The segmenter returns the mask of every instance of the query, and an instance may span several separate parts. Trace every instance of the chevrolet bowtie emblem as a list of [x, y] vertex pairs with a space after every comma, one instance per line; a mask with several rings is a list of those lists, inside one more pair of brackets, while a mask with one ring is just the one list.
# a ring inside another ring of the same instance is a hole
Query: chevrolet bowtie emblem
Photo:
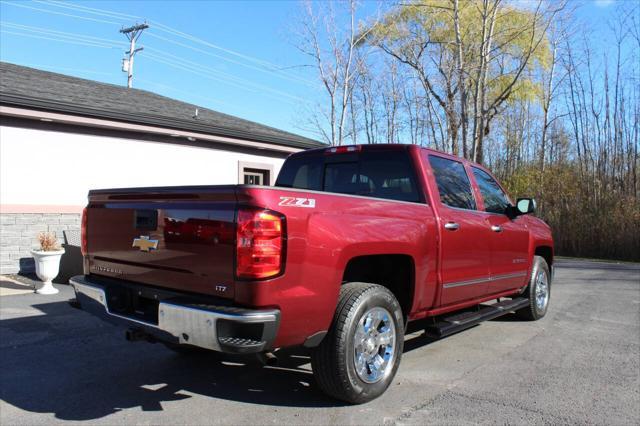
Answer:
[[148, 252], [151, 250], [157, 249], [158, 244], [158, 240], [150, 239], [149, 236], [141, 236], [138, 238], [134, 238], [132, 246], [134, 248], [138, 248], [142, 251]]

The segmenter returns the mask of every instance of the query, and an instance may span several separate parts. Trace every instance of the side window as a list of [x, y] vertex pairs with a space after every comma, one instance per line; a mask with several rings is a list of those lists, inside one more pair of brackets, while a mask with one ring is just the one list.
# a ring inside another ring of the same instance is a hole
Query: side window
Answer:
[[473, 210], [477, 209], [476, 208], [469, 179], [461, 162], [430, 155], [429, 160], [432, 169], [434, 173], [440, 197], [442, 203], [451, 207]]
[[482, 170], [474, 167], [472, 167], [473, 173], [484, 201], [485, 211], [493, 213], [504, 213], [506, 208], [510, 203], [508, 198], [494, 179], [488, 174]]

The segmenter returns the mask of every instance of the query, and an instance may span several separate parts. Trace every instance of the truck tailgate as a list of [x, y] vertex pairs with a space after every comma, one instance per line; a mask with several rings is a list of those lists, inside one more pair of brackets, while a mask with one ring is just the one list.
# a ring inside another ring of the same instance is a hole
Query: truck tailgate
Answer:
[[228, 298], [234, 298], [234, 259], [236, 194], [234, 186], [209, 186], [205, 187], [145, 188], [90, 191], [87, 212], [87, 244], [89, 273], [182, 291], [213, 295]]

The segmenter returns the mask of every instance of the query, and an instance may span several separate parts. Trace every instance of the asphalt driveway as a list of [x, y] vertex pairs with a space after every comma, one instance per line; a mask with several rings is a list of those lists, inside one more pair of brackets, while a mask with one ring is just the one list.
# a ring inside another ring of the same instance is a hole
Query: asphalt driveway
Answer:
[[640, 265], [560, 261], [557, 268], [548, 315], [539, 322], [519, 322], [509, 315], [435, 342], [415, 332], [407, 337], [401, 368], [392, 386], [383, 397], [362, 406], [346, 406], [324, 396], [316, 387], [310, 371], [308, 355], [303, 350], [281, 354], [278, 366], [264, 367], [252, 361], [205, 356], [191, 357], [179, 356], [158, 344], [125, 342], [124, 332], [70, 307], [66, 302], [73, 294], [66, 285], [56, 297], [30, 294], [0, 296], [0, 424], [47, 424], [72, 420], [106, 424], [391, 424], [542, 423], [565, 424], [640, 424]]

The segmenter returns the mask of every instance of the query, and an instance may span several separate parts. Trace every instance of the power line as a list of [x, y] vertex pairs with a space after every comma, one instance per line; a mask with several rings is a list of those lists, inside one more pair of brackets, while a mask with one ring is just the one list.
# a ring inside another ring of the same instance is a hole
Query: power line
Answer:
[[115, 46], [107, 45], [108, 44], [89, 43], [80, 41], [76, 41], [62, 38], [47, 37], [40, 35], [36, 35], [22, 32], [18, 32], [6, 30], [0, 28], [0, 32], [8, 34], [17, 35], [24, 37], [40, 39], [51, 41], [55, 41], [73, 44], [94, 47], [106, 48], [111, 49], [115, 48]]
[[317, 83], [314, 83], [309, 80], [304, 79], [293, 76], [283, 75], [269, 69], [245, 63], [208, 51], [183, 43], [160, 36], [150, 31], [148, 36], [185, 48], [216, 58], [257, 71], [268, 73], [277, 77], [282, 78], [299, 83], [303, 83], [307, 85], [318, 87]]
[[[207, 77], [245, 90], [250, 87], [260, 90], [251, 92], [263, 94], [282, 101], [289, 102], [293, 101], [300, 102], [307, 102], [306, 100], [291, 94], [257, 83], [242, 78], [202, 64], [198, 62], [189, 60], [166, 51], [150, 46], [145, 48], [160, 55], [155, 57], [164, 61], [162, 63], [169, 65], [179, 65], [179, 69], [186, 71], [199, 71], [198, 75], [202, 75], [202, 72], [207, 73]], [[50, 37], [38, 37], [50, 40], [54, 40], [63, 42], [67, 41], [76, 44], [80, 41], [89, 46], [106, 47], [113, 47], [106, 43], [109, 43], [114, 46], [121, 46], [124, 42], [97, 37], [89, 36], [82, 34], [65, 32], [38, 27], [25, 25], [4, 21], [0, 21], [3, 26], [14, 27], [21, 31], [34, 32], [38, 34], [43, 34]]]
[[[193, 98], [197, 98], [207, 103], [212, 103], [240, 108], [240, 105], [233, 104], [209, 97], [196, 94], [179, 89], [170, 85], [138, 77], [137, 81], [145, 83], [159, 87], [165, 90], [169, 90]], [[29, 62], [21, 62], [21, 65], [44, 70], [57, 71], [69, 71], [78, 73], [100, 75], [114, 77], [113, 73], [106, 72], [86, 69], [82, 69], [74, 67], [65, 67], [53, 65]], [[242, 109], [246, 109], [246, 105], [242, 105]]]
[[200, 44], [210, 48], [222, 51], [226, 53], [260, 65], [267, 70], [276, 73], [281, 73], [280, 77], [286, 77], [290, 80], [296, 80], [299, 82], [304, 82], [314, 84], [316, 84], [316, 82], [282, 71], [279, 66], [270, 62], [254, 57], [243, 54], [214, 44], [202, 39], [175, 29], [155, 21], [151, 21], [157, 29]]
[[[253, 62], [258, 63], [264, 66], [271, 67], [275, 70], [279, 70], [279, 66], [268, 61], [241, 53], [212, 43], [154, 20], [148, 21], [161, 31], [164, 31], [178, 36], [207, 46], [244, 59]], [[104, 9], [94, 8], [77, 4], [71, 4], [60, 1], [49, 1], [33, 0], [39, 3], [46, 4], [57, 7], [61, 7], [67, 9], [83, 11], [87, 13], [114, 18], [126, 18], [141, 19], [141, 17], [117, 12], [109, 11]]]
[[[211, 73], [217, 77], [219, 81], [227, 83], [232, 82], [240, 84], [239, 88], [245, 88], [248, 86], [255, 87], [263, 92], [267, 92], [299, 102], [306, 102], [306, 100], [297, 96], [248, 80], [242, 78], [202, 64], [173, 54], [164, 50], [150, 46], [145, 48], [161, 55], [161, 59], [173, 61], [185, 67], [191, 67], [198, 70]], [[0, 20], [0, 24], [11, 27], [15, 27], [20, 30], [38, 33], [58, 38], [63, 37], [67, 39], [76, 41], [81, 40], [91, 43], [110, 43], [115, 46], [123, 44], [123, 42], [97, 37], [89, 36], [82, 34], [51, 30], [45, 28], [19, 24]], [[94, 41], [95, 38], [98, 42]]]
[[19, 3], [13, 2], [9, 2], [3, 1], [2, 4], [4, 5], [8, 5], [17, 7], [30, 9], [38, 11], [60, 15], [70, 17], [92, 21], [97, 22], [106, 23], [116, 25], [120, 25], [120, 23], [116, 22], [93, 18], [80, 16], [61, 12], [54, 11], [52, 10], [39, 8]]
[[[214, 53], [207, 52], [197, 48], [192, 48], [203, 53], [209, 55], [216, 57], [219, 56]], [[182, 58], [180, 58], [167, 52], [161, 52], [168, 55], [178, 58], [182, 61], [187, 61], [189, 60]], [[181, 43], [177, 42], [176, 43], [185, 47], [190, 48], [192, 47]], [[149, 32], [149, 36], [156, 38], [158, 38], [158, 36], [154, 34], [150, 33]], [[204, 66], [199, 63], [191, 61], [189, 61], [193, 63], [198, 66]], [[281, 93], [290, 96], [288, 93], [279, 91]], [[172, 41], [167, 39], [161, 38], [168, 41]], [[234, 78], [239, 78], [235, 76], [234, 76]], [[277, 91], [276, 89], [272, 89], [270, 90], [275, 90]], [[160, 49], [156, 49], [154, 50], [158, 50]]]
[[157, 28], [161, 30], [178, 36], [188, 40], [193, 41], [211, 48], [222, 51], [229, 54], [267, 67], [271, 67], [278, 70], [278, 66], [267, 61], [240, 53], [217, 45], [192, 35], [173, 28], [155, 21], [152, 21]]
[[147, 53], [144, 58], [170, 66], [174, 68], [189, 72], [215, 81], [223, 82], [242, 89], [251, 91], [257, 93], [256, 91], [248, 87], [235, 82], [230, 82], [212, 74], [202, 70], [182, 64], [178, 62], [169, 60], [167, 58], [150, 53]]
[[[154, 49], [165, 55], [169, 55], [183, 62], [180, 69], [187, 71], [199, 70], [215, 74], [215, 80], [245, 89], [247, 85], [258, 88], [263, 91], [267, 91], [271, 93], [271, 97], [275, 97], [282, 101], [290, 102], [292, 100], [299, 102], [307, 102], [307, 100], [281, 91], [227, 74], [226, 75], [221, 71], [209, 68], [199, 63], [187, 60], [163, 51], [159, 49]], [[79, 44], [94, 47], [111, 47], [104, 44], [107, 43], [120, 44], [121, 42], [90, 36], [45, 29], [38, 27], [23, 26], [20, 29], [28, 30], [33, 32], [44, 31], [44, 34], [56, 37], [54, 38], [30, 36], [34, 38], [51, 39], [55, 41], [66, 42], [73, 44]], [[292, 76], [275, 74], [274, 70], [240, 62], [208, 51], [154, 34], [150, 33], [149, 36], [186, 48], [239, 65], [264, 72], [274, 73], [276, 76], [291, 79], [297, 82], [302, 82], [300, 78], [296, 76]], [[115, 18], [112, 15], [120, 15], [129, 17], [134, 15], [121, 14], [78, 5], [68, 5], [63, 2], [39, 2], [44, 4], [78, 10], [84, 13], [91, 13], [112, 18]], [[163, 28], [157, 29], [191, 40], [192, 36], [174, 29], [170, 27], [160, 24]], [[43, 12], [59, 14], [75, 18], [82, 19], [95, 20], [91, 18], [52, 11], [47, 9], [31, 8]], [[263, 66], [272, 65], [265, 61], [253, 58], [255, 63], [259, 63]], [[195, 38], [193, 38], [210, 46], [218, 47], [203, 40]], [[244, 59], [253, 59], [245, 55], [237, 54]], [[185, 67], [184, 62], [189, 62], [193, 68]], [[167, 64], [166, 57], [159, 59], [164, 59], [166, 64], [171, 66], [176, 64]], [[233, 52], [232, 51], [222, 48], [226, 52]], [[210, 73], [206, 78], [213, 78]], [[72, 39], [73, 40], [65, 40], [60, 38]], [[110, 21], [103, 21], [109, 23], [115, 23]], [[91, 41], [86, 39], [91, 37]], [[288, 98], [286, 100], [280, 97]], [[121, 17], [115, 16], [116, 19]], [[259, 92], [263, 94], [267, 93]]]
[[136, 80], [142, 82], [159, 87], [166, 90], [170, 90], [174, 92], [179, 93], [188, 97], [200, 99], [208, 103], [213, 103], [227, 106], [231, 104], [220, 100], [205, 96], [200, 95], [190, 92], [182, 90], [172, 86], [165, 83], [159, 82], [138, 77]]
[[32, 26], [16, 23], [5, 21], [0, 21], [0, 25], [11, 28], [32, 32], [71, 38], [71, 39], [82, 38], [86, 41], [105, 43], [109, 43], [115, 45], [121, 45], [126, 44], [125, 42], [114, 40], [82, 34], [65, 32], [42, 27]]
[[84, 5], [76, 4], [69, 4], [62, 1], [58, 1], [50, 0], [49, 1], [33, 0], [38, 3], [74, 10], [81, 10], [86, 13], [93, 14], [100, 16], [105, 16], [120, 19], [141, 19], [141, 17], [133, 15], [96, 8], [89, 7]]
[[242, 85], [241, 87], [251, 86], [262, 91], [267, 91], [279, 96], [285, 97], [298, 102], [306, 102], [306, 100], [297, 96], [257, 83], [224, 72], [214, 68], [208, 67], [193, 61], [183, 58], [177, 56], [165, 51], [151, 47], [147, 49], [160, 53], [165, 60], [168, 56], [175, 59], [174, 60], [181, 65], [188, 64], [185, 66], [190, 66], [196, 69], [202, 69], [218, 77], [224, 78]]
[[161, 56], [150, 53], [146, 53], [145, 58], [185, 71], [198, 75], [202, 77], [227, 84], [248, 91], [270, 97], [285, 103], [294, 104], [301, 102], [306, 102], [306, 100], [292, 96], [293, 95], [278, 96], [277, 91], [274, 94], [274, 89], [259, 86], [254, 83], [243, 81], [235, 81], [226, 76], [221, 76], [218, 71], [208, 68], [196, 67], [166, 58], [166, 56]]
[[[280, 66], [265, 60], [251, 56], [217, 45], [200, 38], [166, 25], [154, 20], [150, 20], [156, 29], [193, 42], [203, 45], [212, 49], [219, 50], [228, 54], [245, 60], [260, 65], [262, 69], [243, 64], [221, 56], [218, 58], [240, 65], [264, 71], [269, 71], [278, 76], [286, 79], [300, 83], [306, 83], [317, 87], [317, 82], [283, 71]], [[47, 4], [55, 7], [59, 7], [107, 17], [109, 18], [122, 19], [126, 18], [141, 19], [137, 16], [90, 7], [82, 5], [66, 3], [61, 1], [53, 1], [45, 2], [37, 0], [40, 3]], [[169, 41], [177, 44], [178, 42]]]

